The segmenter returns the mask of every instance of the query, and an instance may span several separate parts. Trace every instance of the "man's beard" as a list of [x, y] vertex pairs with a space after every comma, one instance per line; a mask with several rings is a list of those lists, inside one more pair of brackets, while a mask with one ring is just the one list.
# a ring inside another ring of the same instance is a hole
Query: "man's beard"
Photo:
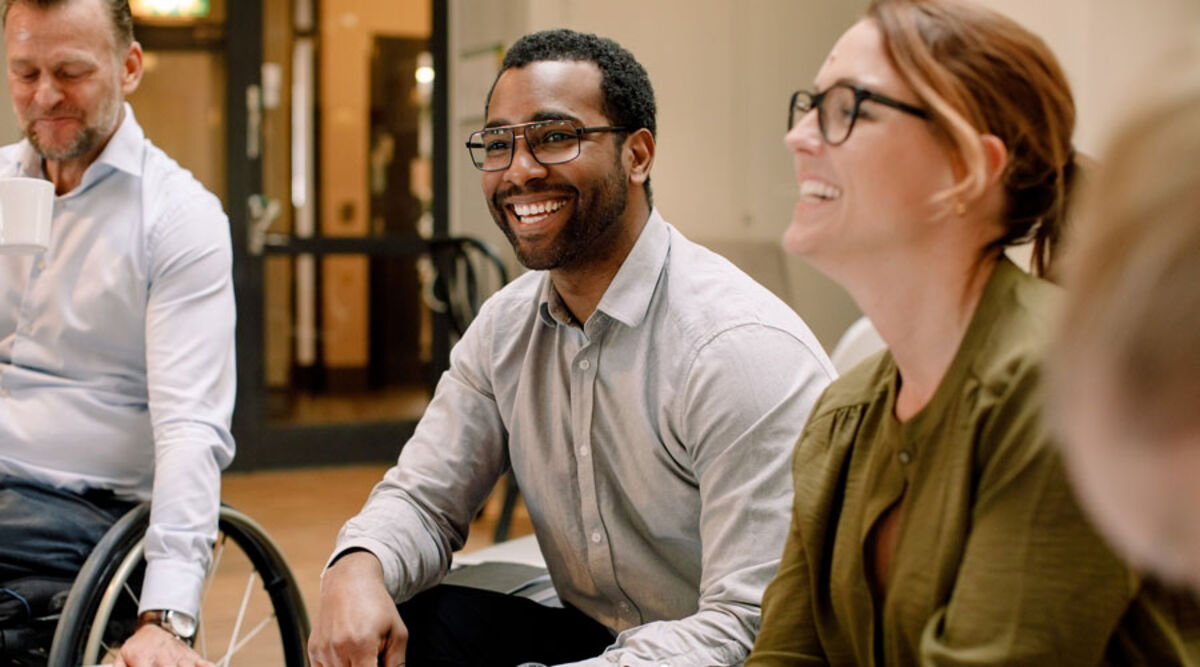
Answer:
[[[495, 194], [489, 207], [494, 219], [509, 241], [522, 265], [531, 270], [549, 270], [577, 265], [582, 261], [604, 256], [609, 250], [612, 243], [610, 233], [626, 209], [628, 194], [627, 177], [619, 160], [603, 180], [588, 190], [586, 196], [575, 188], [512, 188]], [[516, 233], [510, 223], [505, 207], [497, 202], [512, 194], [530, 194], [539, 192], [556, 192], [575, 197], [576, 201], [570, 217], [547, 246], [541, 250], [523, 247]]]
[[79, 130], [63, 148], [56, 150], [43, 144], [36, 133], [32, 128], [35, 123], [31, 122], [25, 130], [24, 134], [38, 154], [47, 160], [54, 161], [70, 160], [82, 157], [90, 153], [98, 144], [102, 137], [98, 128], [88, 126]]
[[55, 148], [46, 144], [33, 129], [38, 115], [24, 127], [24, 134], [38, 154], [47, 160], [54, 161], [72, 160], [84, 157], [90, 154], [114, 132], [120, 119], [123, 101], [120, 96], [112, 96], [95, 109], [90, 118], [96, 122], [89, 123], [89, 115], [79, 108], [72, 106], [64, 106], [49, 110], [52, 118], [56, 112], [80, 119], [83, 125], [61, 148]]

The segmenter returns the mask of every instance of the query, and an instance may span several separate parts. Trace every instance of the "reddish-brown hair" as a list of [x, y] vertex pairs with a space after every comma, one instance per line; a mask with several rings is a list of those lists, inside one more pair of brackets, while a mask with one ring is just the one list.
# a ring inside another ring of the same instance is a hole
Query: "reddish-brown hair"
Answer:
[[890, 61], [932, 114], [931, 123], [948, 142], [964, 177], [944, 196], [947, 200], [979, 194], [985, 186], [985, 155], [980, 135], [991, 134], [1002, 140], [1008, 150], [1008, 163], [1002, 179], [1005, 192], [1004, 233], [989, 245], [989, 250], [1034, 241], [1033, 268], [1041, 275], [1047, 274], [1062, 233], [1075, 169], [1072, 135], [1075, 121], [1075, 107], [1069, 85], [1054, 55], [1041, 39], [1007, 17], [979, 5], [958, 0], [874, 0], [866, 14], [879, 26]]

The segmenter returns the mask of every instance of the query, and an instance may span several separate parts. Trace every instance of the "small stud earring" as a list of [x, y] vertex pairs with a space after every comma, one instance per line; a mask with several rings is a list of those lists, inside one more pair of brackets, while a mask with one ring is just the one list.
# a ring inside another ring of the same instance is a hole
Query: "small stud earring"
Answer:
[[966, 211], [966, 204], [961, 200], [956, 200], [955, 207], [955, 213], [960, 217], [964, 215]]

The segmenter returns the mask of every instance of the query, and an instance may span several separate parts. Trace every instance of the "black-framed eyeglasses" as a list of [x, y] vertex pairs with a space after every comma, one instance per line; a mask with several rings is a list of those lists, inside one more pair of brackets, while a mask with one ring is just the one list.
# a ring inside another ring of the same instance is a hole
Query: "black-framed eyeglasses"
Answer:
[[835, 146], [844, 143], [849, 137], [860, 112], [863, 101], [869, 100], [892, 107], [906, 113], [925, 119], [929, 119], [929, 112], [924, 109], [890, 98], [867, 89], [841, 81], [818, 93], [801, 90], [793, 93], [789, 104], [788, 127], [789, 132], [814, 107], [818, 113], [818, 122], [822, 137], [827, 144]]
[[572, 120], [546, 120], [499, 127], [487, 128], [471, 133], [466, 144], [475, 167], [483, 171], [502, 171], [511, 166], [517, 138], [523, 137], [535, 160], [544, 165], [560, 164], [576, 159], [580, 153], [581, 137], [585, 134], [604, 132], [625, 132], [627, 128], [615, 126], [582, 127]]

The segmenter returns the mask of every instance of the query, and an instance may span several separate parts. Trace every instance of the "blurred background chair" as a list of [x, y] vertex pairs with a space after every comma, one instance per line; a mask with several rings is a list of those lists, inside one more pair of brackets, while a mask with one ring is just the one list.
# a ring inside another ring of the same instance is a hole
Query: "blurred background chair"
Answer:
[[831, 354], [831, 360], [839, 375], [844, 374], [867, 357], [887, 347], [868, 318], [863, 316], [851, 324], [837, 342]]
[[[472, 237], [450, 237], [429, 239], [429, 259], [434, 275], [433, 280], [423, 281], [429, 286], [425, 301], [433, 311], [447, 314], [457, 341], [461, 337], [475, 317], [486, 298], [509, 282], [509, 273], [502, 259], [487, 243]], [[519, 498], [519, 489], [514, 475], [510, 469], [502, 482], [504, 489], [503, 503], [494, 531], [494, 541], [498, 543], [506, 540], [512, 523], [512, 516]]]

